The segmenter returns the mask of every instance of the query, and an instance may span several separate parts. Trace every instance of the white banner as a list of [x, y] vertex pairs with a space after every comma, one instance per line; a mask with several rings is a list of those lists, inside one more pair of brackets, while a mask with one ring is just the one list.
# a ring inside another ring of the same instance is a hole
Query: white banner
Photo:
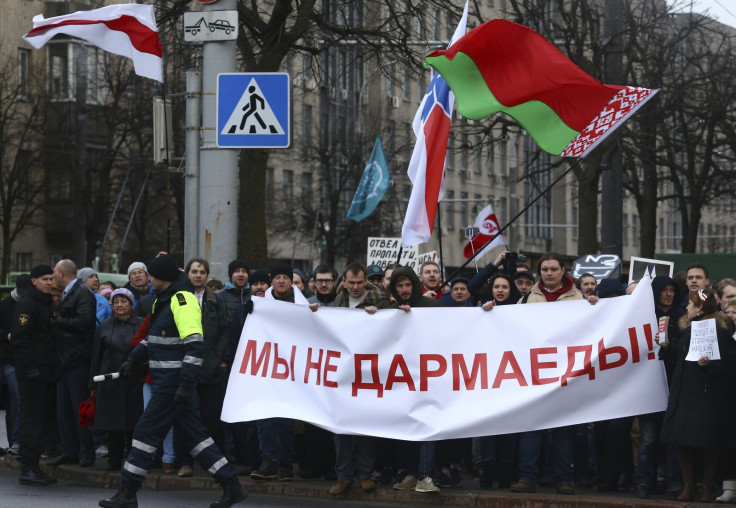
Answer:
[[654, 338], [657, 327], [650, 281], [645, 277], [632, 295], [600, 300], [595, 306], [583, 301], [501, 306], [487, 312], [479, 308], [416, 308], [407, 313], [400, 310], [380, 310], [371, 316], [362, 310], [322, 307], [315, 314], [305, 307], [277, 301], [254, 298], [254, 311], [246, 320], [227, 388], [222, 419], [231, 422], [277, 417], [300, 419], [338, 433], [372, 435], [407, 440], [432, 440], [511, 433], [609, 419], [665, 410], [668, 393], [665, 373]]

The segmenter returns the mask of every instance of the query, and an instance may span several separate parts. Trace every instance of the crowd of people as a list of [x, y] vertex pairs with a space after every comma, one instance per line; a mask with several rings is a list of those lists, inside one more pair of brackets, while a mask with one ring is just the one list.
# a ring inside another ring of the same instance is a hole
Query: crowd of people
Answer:
[[[331, 480], [330, 496], [339, 496], [357, 482], [365, 492], [385, 484], [395, 489], [431, 493], [458, 485], [463, 471], [473, 474], [482, 489], [498, 488], [533, 494], [540, 484], [555, 487], [559, 494], [573, 495], [576, 484], [604, 491], [631, 489], [642, 499], [658, 493], [681, 501], [736, 502], [736, 440], [729, 431], [736, 418], [733, 398], [736, 387], [736, 280], [724, 279], [712, 285], [706, 266], [696, 264], [674, 277], [658, 275], [652, 281], [656, 317], [660, 321], [659, 354], [670, 388], [667, 411], [566, 427], [510, 434], [431, 442], [399, 441], [376, 437], [334, 434], [305, 422], [280, 417], [232, 424], [220, 421], [228, 376], [244, 324], [253, 309], [253, 298], [269, 298], [309, 306], [314, 313], [322, 307], [346, 307], [373, 313], [393, 307], [408, 312], [415, 307], [481, 307], [488, 312], [500, 305], [525, 304], [619, 297], [633, 291], [618, 279], [597, 279], [588, 273], [576, 280], [568, 274], [563, 257], [552, 251], [541, 256], [534, 272], [524, 264], [509, 263], [510, 253], [504, 252], [478, 272], [443, 283], [440, 266], [431, 260], [418, 267], [350, 264], [339, 273], [333, 266], [319, 264], [309, 276], [285, 263], [253, 271], [239, 258], [229, 263], [226, 283], [211, 278], [208, 260], [193, 257], [182, 269], [168, 253], [128, 266], [128, 283], [121, 289], [65, 258], [54, 267], [39, 265], [18, 279], [12, 294], [0, 303], [0, 371], [7, 395], [8, 453], [17, 455], [21, 463], [20, 484], [42, 486], [57, 481], [39, 467], [42, 457], [52, 466], [70, 463], [98, 467], [121, 472], [121, 489], [99, 506], [115, 508], [137, 508], [137, 493], [149, 469], [159, 466], [164, 474], [192, 477], [194, 460], [223, 486], [222, 498], [210, 507], [226, 508], [248, 497], [237, 478], [246, 475], [257, 481], [291, 481], [294, 477]], [[718, 355], [693, 357], [689, 343], [693, 322], [712, 320], [717, 334]], [[83, 418], [79, 406], [87, 407], [94, 401], [94, 413]], [[93, 378], [119, 372], [119, 377], [96, 382]]]

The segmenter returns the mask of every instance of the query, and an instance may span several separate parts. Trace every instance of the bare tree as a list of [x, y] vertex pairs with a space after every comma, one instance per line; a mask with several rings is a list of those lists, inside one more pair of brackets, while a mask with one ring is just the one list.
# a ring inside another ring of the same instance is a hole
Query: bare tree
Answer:
[[[12, 260], [11, 256], [13, 244], [28, 226], [39, 225], [37, 213], [42, 204], [44, 182], [40, 171], [40, 158], [38, 154], [40, 121], [41, 115], [48, 98], [42, 94], [30, 93], [35, 88], [27, 83], [19, 83], [17, 61], [8, 58], [0, 62], [0, 227], [2, 235], [2, 260], [0, 268], [0, 277], [4, 280], [11, 268]], [[38, 72], [28, 72], [32, 76], [39, 76]]]

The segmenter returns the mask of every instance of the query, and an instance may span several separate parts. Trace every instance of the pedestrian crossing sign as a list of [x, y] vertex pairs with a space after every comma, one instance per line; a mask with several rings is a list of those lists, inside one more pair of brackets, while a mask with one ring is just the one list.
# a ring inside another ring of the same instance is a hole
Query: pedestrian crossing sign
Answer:
[[217, 146], [225, 148], [287, 148], [290, 144], [291, 105], [291, 87], [288, 73], [222, 73], [218, 75], [217, 92]]

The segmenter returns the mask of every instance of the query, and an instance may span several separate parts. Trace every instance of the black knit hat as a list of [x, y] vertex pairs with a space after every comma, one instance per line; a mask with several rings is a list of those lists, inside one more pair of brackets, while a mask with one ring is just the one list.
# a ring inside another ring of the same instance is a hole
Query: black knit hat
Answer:
[[278, 263], [271, 268], [271, 276], [273, 280], [277, 275], [281, 274], [286, 275], [289, 279], [293, 281], [293, 270], [291, 266], [287, 263]]
[[175, 281], [179, 280], [180, 272], [178, 264], [172, 255], [167, 254], [155, 258], [147, 264], [148, 272], [149, 275], [158, 279], [165, 281], [175, 282]]
[[237, 269], [241, 268], [245, 269], [249, 276], [250, 281], [250, 274], [248, 266], [245, 261], [240, 259], [236, 259], [231, 262], [228, 266], [228, 279], [232, 279], [232, 275]]
[[250, 274], [249, 279], [250, 285], [258, 282], [263, 282], [270, 285], [271, 279], [270, 274], [265, 270], [256, 270]]
[[36, 266], [32, 269], [30, 273], [30, 277], [34, 279], [41, 277], [45, 275], [54, 275], [54, 269], [48, 265], [44, 264], [41, 264]]

